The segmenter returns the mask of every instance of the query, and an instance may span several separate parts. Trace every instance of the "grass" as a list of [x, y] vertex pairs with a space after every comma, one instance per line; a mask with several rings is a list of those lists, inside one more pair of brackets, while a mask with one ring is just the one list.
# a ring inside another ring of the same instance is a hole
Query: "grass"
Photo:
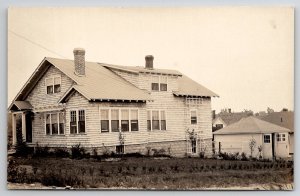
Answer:
[[293, 162], [270, 162], [219, 160], [211, 159], [187, 158], [175, 158], [160, 160], [147, 157], [141, 158], [127, 158], [120, 161], [112, 162], [101, 161], [94, 159], [88, 159], [50, 158], [43, 157], [37, 158], [18, 158], [14, 157], [9, 161], [8, 172], [8, 181], [14, 182], [25, 183], [40, 182], [45, 185], [50, 186], [72, 186], [78, 188], [113, 188], [117, 187], [124, 188], [153, 189], [174, 189], [178, 190], [185, 189], [198, 189], [215, 186], [219, 187], [234, 186], [247, 186], [254, 183], [292, 183], [293, 179]]

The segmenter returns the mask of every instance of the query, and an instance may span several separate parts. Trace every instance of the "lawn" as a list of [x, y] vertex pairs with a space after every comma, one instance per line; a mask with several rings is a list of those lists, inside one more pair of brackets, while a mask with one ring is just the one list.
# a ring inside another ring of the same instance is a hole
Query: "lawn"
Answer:
[[47, 186], [71, 186], [77, 188], [126, 188], [149, 189], [170, 189], [174, 190], [195, 189], [200, 189], [212, 187], [248, 186], [252, 184], [293, 183], [293, 163], [284, 161], [269, 162], [251, 161], [225, 160], [210, 159], [190, 158], [172, 158], [168, 159], [148, 157], [115, 159], [110, 161], [91, 159], [79, 159], [42, 157], [36, 158], [26, 158], [10, 157], [8, 169], [8, 181], [16, 183], [28, 183], [39, 182]]

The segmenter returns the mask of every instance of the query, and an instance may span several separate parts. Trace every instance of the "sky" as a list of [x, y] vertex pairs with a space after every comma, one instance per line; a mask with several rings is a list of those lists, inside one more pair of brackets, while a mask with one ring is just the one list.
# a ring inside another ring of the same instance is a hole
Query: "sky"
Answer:
[[154, 56], [154, 68], [176, 69], [218, 94], [220, 98], [212, 98], [212, 109], [219, 111], [224, 108], [231, 108], [236, 112], [244, 110], [264, 111], [269, 107], [279, 112], [283, 107], [293, 111], [294, 105], [294, 13], [292, 8], [288, 7], [223, 7], [131, 8], [22, 8], [10, 7], [8, 15], [8, 106], [44, 57], [52, 57], [73, 59], [73, 48], [80, 47], [86, 49], [86, 60], [91, 61], [121, 65], [144, 66], [145, 56], [150, 54]]

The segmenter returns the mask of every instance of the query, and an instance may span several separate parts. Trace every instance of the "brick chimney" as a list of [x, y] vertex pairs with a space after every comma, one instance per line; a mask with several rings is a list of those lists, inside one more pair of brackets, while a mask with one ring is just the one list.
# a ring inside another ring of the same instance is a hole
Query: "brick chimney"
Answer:
[[82, 48], [76, 48], [73, 50], [74, 56], [75, 73], [75, 74], [79, 76], [85, 76], [85, 50]]
[[146, 60], [145, 68], [148, 69], [153, 69], [153, 63], [154, 57], [152, 55], [149, 55], [145, 56], [145, 62]]

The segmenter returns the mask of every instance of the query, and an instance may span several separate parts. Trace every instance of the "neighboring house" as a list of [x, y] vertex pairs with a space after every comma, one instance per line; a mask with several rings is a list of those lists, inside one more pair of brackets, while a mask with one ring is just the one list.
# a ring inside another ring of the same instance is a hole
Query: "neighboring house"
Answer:
[[237, 122], [243, 118], [252, 115], [251, 113], [245, 112], [234, 112], [236, 113], [231, 112], [231, 109], [228, 109], [228, 110], [220, 112], [219, 114], [212, 116], [214, 117], [212, 123], [212, 130], [215, 131], [225, 127], [233, 123]]
[[214, 138], [216, 150], [220, 150], [222, 152], [227, 152], [234, 153], [239, 152], [240, 154], [244, 152], [250, 157], [251, 153], [249, 146], [250, 139], [255, 139], [256, 143], [253, 154], [254, 157], [259, 157], [260, 154], [258, 148], [260, 145], [262, 150], [261, 155], [263, 158], [270, 159], [277, 157], [285, 158], [289, 157], [289, 139], [288, 134], [290, 130], [286, 128], [261, 120], [253, 116], [250, 116], [245, 118], [222, 129], [218, 130], [214, 132]]
[[[210, 153], [212, 144], [211, 115], [211, 97], [217, 96], [216, 94], [177, 71], [173, 70], [157, 69], [153, 67], [153, 56], [146, 56], [146, 67], [119, 66], [101, 63], [85, 62], [85, 51], [81, 49], [74, 49], [74, 60], [58, 59], [45, 57], [10, 105], [9, 110], [12, 114], [13, 143], [16, 144], [18, 132], [22, 132], [23, 138], [29, 145], [34, 146], [38, 143], [42, 146], [57, 147], [69, 147], [79, 143], [87, 149], [95, 148], [101, 153], [105, 149], [121, 153], [138, 152], [145, 153], [151, 149], [163, 149], [175, 156], [196, 155], [205, 147]], [[194, 129], [194, 140], [188, 137]]]
[[292, 155], [294, 154], [294, 112], [292, 111], [283, 111], [279, 112], [273, 112], [263, 116], [256, 116], [262, 120], [284, 127], [290, 130], [289, 135], [289, 154]]

